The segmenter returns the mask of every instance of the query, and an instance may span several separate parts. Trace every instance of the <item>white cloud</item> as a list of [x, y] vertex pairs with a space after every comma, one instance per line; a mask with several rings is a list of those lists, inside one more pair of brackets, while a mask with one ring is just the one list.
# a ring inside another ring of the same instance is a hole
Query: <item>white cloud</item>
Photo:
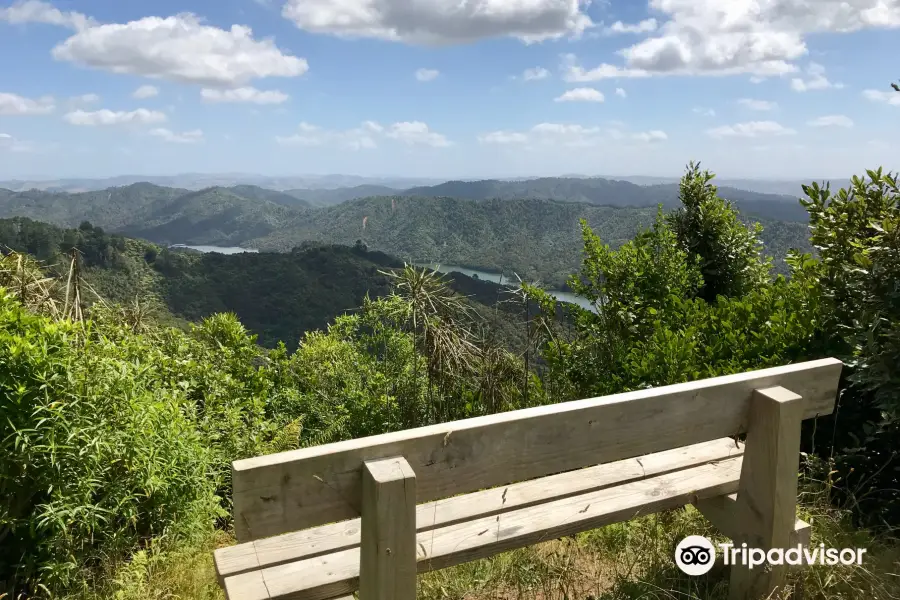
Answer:
[[185, 144], [202, 142], [205, 139], [202, 130], [193, 130], [180, 133], [176, 133], [164, 128], [158, 128], [148, 131], [149, 134], [170, 143], [178, 143]]
[[824, 116], [812, 120], [808, 122], [808, 125], [812, 127], [836, 127], [851, 128], [854, 126], [854, 122], [849, 117], [842, 115], [830, 115]]
[[669, 138], [666, 133], [660, 130], [652, 130], [650, 131], [637, 133], [632, 135], [632, 138], [638, 141], [648, 143], [665, 141]]
[[277, 90], [262, 91], [252, 87], [243, 87], [241, 88], [229, 89], [225, 90], [205, 88], [201, 89], [201, 96], [204, 101], [219, 103], [250, 103], [262, 105], [280, 104], [285, 102], [289, 99], [288, 95]]
[[634, 24], [626, 24], [621, 21], [617, 21], [603, 30], [604, 34], [610, 35], [619, 34], [636, 34], [649, 33], [655, 31], [658, 26], [656, 19], [650, 18]]
[[80, 13], [73, 11], [64, 12], [56, 8], [50, 3], [39, 0], [20, 0], [8, 7], [0, 9], [0, 20], [15, 24], [39, 23], [59, 26], [79, 31], [96, 24], [94, 20]]
[[122, 111], [112, 111], [107, 109], [91, 112], [79, 110], [68, 113], [63, 118], [71, 124], [82, 126], [108, 126], [132, 124], [153, 124], [165, 122], [167, 118], [164, 113], [141, 108], [130, 112]]
[[603, 94], [597, 90], [592, 88], [577, 88], [567, 91], [555, 99], [556, 102], [596, 102], [600, 103], [605, 101], [605, 98]]
[[534, 81], [546, 79], [550, 76], [550, 72], [546, 69], [542, 67], [533, 67], [525, 70], [521, 76], [524, 81]]
[[791, 87], [794, 91], [801, 92], [815, 90], [832, 89], [840, 89], [844, 87], [842, 83], [834, 83], [827, 79], [825, 75], [825, 69], [822, 65], [815, 63], [810, 63], [807, 69], [809, 79], [796, 78], [792, 78], [791, 83]]
[[55, 58], [103, 70], [212, 86], [234, 86], [265, 77], [293, 77], [303, 75], [309, 68], [306, 60], [282, 52], [271, 39], [255, 40], [251, 28], [234, 24], [229, 31], [202, 24], [199, 18], [191, 14], [181, 14], [167, 18], [149, 17], [123, 24], [100, 25], [82, 30], [55, 47], [52, 54]]
[[362, 149], [372, 149], [377, 147], [375, 138], [380, 137], [392, 139], [411, 145], [426, 145], [434, 147], [450, 146], [450, 142], [442, 135], [431, 131], [424, 122], [398, 122], [386, 127], [376, 122], [366, 121], [360, 127], [347, 130], [329, 130], [304, 122], [298, 126], [299, 133], [283, 137], [277, 135], [276, 140], [279, 144], [289, 146], [333, 146], [341, 148], [357, 150]]
[[716, 114], [715, 110], [711, 108], [698, 107], [694, 107], [692, 110], [693, 113], [701, 115], [701, 116], [714, 117]]
[[769, 101], [744, 98], [737, 100], [737, 103], [750, 110], [763, 111], [768, 111], [776, 109], [778, 107], [777, 103]]
[[40, 98], [36, 100], [9, 93], [0, 93], [0, 115], [9, 115], [13, 116], [22, 115], [43, 115], [51, 113], [55, 110], [54, 98], [48, 96]]
[[625, 90], [622, 88], [616, 88], [615, 93], [618, 96], [623, 98], [627, 98], [627, 94]]
[[798, 71], [795, 62], [808, 54], [806, 39], [811, 34], [828, 32], [839, 33], [869, 29], [900, 28], [900, 3], [896, 0], [748, 0], [734, 1], [712, 0], [649, 0], [649, 9], [662, 17], [663, 24], [651, 37], [618, 51], [624, 62], [619, 66], [606, 64], [586, 72], [594, 73], [596, 77], [626, 76], [621, 73], [643, 73], [655, 75], [724, 75], [747, 74], [759, 77], [781, 76]]
[[615, 78], [638, 78], [649, 77], [650, 73], [642, 70], [626, 69], [605, 63], [591, 70], [587, 70], [578, 64], [577, 57], [573, 54], [565, 54], [563, 57], [563, 79], [568, 82], [589, 82]]
[[422, 82], [426, 82], [431, 81], [437, 78], [439, 74], [439, 70], [420, 68], [415, 73], [415, 77], [418, 81]]
[[387, 137], [398, 140], [410, 145], [426, 145], [434, 147], [445, 147], [451, 145], [449, 141], [443, 135], [430, 131], [429, 127], [423, 122], [416, 121], [412, 122], [398, 122], [385, 129], [384, 133]]
[[483, 144], [508, 145], [520, 145], [530, 149], [543, 146], [578, 148], [600, 146], [615, 142], [619, 145], [635, 142], [641, 144], [666, 141], [668, 137], [666, 133], [660, 130], [653, 130], [642, 132], [629, 132], [625, 130], [625, 125], [617, 122], [610, 122], [611, 127], [606, 129], [596, 126], [587, 127], [578, 124], [550, 123], [545, 122], [533, 126], [530, 130], [521, 132], [500, 130], [487, 133], [477, 136], [478, 141]]
[[796, 134], [795, 130], [787, 128], [776, 122], [772, 121], [753, 121], [727, 126], [723, 126], [707, 130], [707, 134], [714, 138], [740, 137], [751, 138], [770, 136], [779, 136]]
[[138, 99], [145, 99], [157, 96], [159, 95], [159, 90], [157, 87], [150, 85], [143, 85], [138, 88], [132, 93], [132, 97]]
[[302, 29], [315, 33], [322, 33], [351, 38], [372, 38], [416, 44], [442, 45], [464, 43], [487, 38], [512, 37], [532, 42], [580, 34], [593, 23], [583, 10], [588, 4], [583, 0], [530, 0], [519, 2], [504, 0], [479, 0], [475, 1], [443, 0], [414, 1], [406, 0], [287, 0], [282, 14]]
[[862, 92], [863, 97], [871, 101], [884, 103], [896, 106], [900, 106], [900, 93], [893, 91], [884, 91], [872, 89], [867, 89]]

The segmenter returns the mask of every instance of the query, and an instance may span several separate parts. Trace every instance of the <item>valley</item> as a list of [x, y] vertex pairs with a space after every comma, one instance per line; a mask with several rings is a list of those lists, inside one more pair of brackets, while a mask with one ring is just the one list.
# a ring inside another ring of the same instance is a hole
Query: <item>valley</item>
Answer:
[[[22, 216], [64, 227], [76, 227], [84, 221], [115, 233], [164, 245], [243, 247], [285, 253], [307, 241], [351, 246], [357, 242], [409, 262], [451, 264], [518, 277], [565, 291], [567, 279], [579, 263], [581, 246], [579, 223], [582, 218], [612, 247], [617, 247], [653, 222], [658, 204], [670, 211], [678, 202], [677, 184], [636, 185], [628, 182], [602, 179], [543, 178], [519, 181], [446, 182], [435, 186], [394, 190], [392, 195], [376, 195], [392, 189], [371, 184], [344, 188], [276, 190], [246, 184], [191, 190], [138, 182], [126, 186], [76, 193], [33, 190], [22, 191], [0, 190], [0, 217]], [[784, 272], [783, 257], [791, 246], [808, 251], [804, 210], [796, 198], [724, 188], [721, 193], [734, 202], [744, 217], [763, 224], [763, 241], [779, 272]]]

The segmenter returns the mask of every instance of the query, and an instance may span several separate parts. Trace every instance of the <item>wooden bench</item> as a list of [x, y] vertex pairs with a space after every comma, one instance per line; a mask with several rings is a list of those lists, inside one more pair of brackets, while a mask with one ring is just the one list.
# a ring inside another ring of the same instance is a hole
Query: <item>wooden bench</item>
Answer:
[[[723, 534], [755, 548], [782, 548], [808, 542], [809, 526], [795, 519], [801, 422], [833, 411], [842, 364], [836, 359], [822, 360], [657, 388], [504, 413], [237, 461], [233, 463], [234, 523], [238, 545], [215, 551], [216, 572], [229, 600], [326, 600], [351, 597], [358, 589], [361, 600], [413, 600], [417, 574], [693, 503]], [[783, 569], [734, 569], [731, 575], [731, 598], [762, 597], [783, 583]], [[735, 440], [747, 433], [745, 444]]]

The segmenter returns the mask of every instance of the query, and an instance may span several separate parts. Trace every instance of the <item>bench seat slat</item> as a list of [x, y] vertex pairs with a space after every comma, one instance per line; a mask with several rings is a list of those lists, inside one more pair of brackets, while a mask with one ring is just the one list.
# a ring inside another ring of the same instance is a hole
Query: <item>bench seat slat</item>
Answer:
[[598, 464], [658, 452], [746, 432], [753, 391], [781, 386], [803, 397], [803, 418], [812, 418], [833, 412], [842, 363], [833, 358], [594, 398], [518, 410], [242, 460], [233, 462], [233, 493], [235, 534], [240, 543], [360, 516], [362, 462], [403, 455], [415, 471], [418, 501], [425, 502]]
[[[529, 507], [418, 533], [418, 571], [423, 572], [444, 568], [514, 549], [695, 502], [707, 498], [737, 492], [743, 457], [735, 457]], [[325, 600], [352, 593], [358, 588], [360, 550], [356, 547], [325, 555], [224, 578], [227, 597], [232, 600]]]
[[[636, 480], [742, 455], [744, 448], [729, 437], [713, 441], [528, 481], [419, 505], [417, 509], [417, 530], [421, 532], [461, 522], [511, 511]], [[360, 546], [360, 518], [332, 524], [220, 549], [215, 552], [216, 571], [220, 579], [247, 572]]]

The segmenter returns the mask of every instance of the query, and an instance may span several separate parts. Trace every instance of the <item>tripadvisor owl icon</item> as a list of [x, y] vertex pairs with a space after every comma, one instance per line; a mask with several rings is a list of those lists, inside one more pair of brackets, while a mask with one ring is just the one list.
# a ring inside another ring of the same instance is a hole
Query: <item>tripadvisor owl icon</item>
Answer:
[[676, 546], [674, 559], [677, 565], [685, 574], [693, 576], [703, 575], [709, 572], [713, 566], [715, 561], [715, 550], [713, 544], [706, 538], [702, 536], [687, 536]]

